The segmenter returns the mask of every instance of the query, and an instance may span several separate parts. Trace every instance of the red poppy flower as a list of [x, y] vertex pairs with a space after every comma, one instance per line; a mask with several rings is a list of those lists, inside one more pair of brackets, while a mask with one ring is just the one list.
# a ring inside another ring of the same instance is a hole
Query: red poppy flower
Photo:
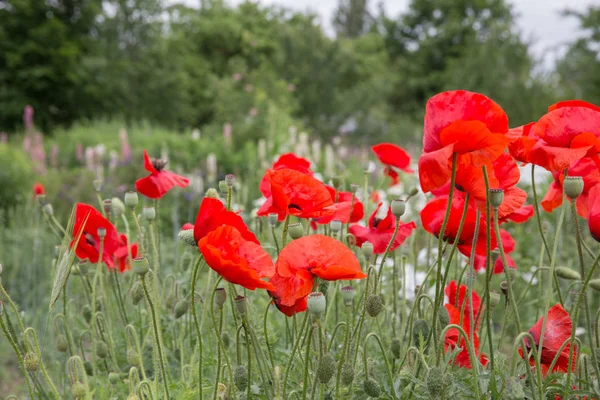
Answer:
[[43, 195], [45, 194], [45, 190], [44, 186], [40, 183], [35, 183], [33, 186], [34, 197], [39, 195]]
[[[359, 225], [351, 225], [348, 232], [355, 236], [357, 245], [361, 247], [364, 242], [368, 241], [373, 244], [373, 250], [374, 254], [380, 254], [384, 253], [393, 235], [396, 224], [396, 219], [389, 207], [385, 217], [382, 219], [377, 218], [378, 212], [382, 205], [380, 202], [376, 209], [370, 217], [368, 221], [368, 226], [364, 227]], [[409, 237], [416, 226], [415, 222], [403, 223], [401, 222], [394, 242], [390, 248], [390, 251], [394, 251], [397, 248]]]
[[502, 153], [510, 141], [509, 137], [505, 135], [508, 131], [508, 118], [500, 106], [482, 94], [459, 90], [440, 93], [427, 101], [424, 125], [423, 150], [424, 154], [419, 158], [419, 174], [422, 191], [428, 192], [443, 185], [450, 179], [452, 170], [451, 161], [453, 153], [457, 154], [458, 165], [468, 165], [478, 168], [490, 163]]
[[373, 146], [371, 148], [381, 163], [385, 165], [384, 173], [391, 178], [391, 186], [399, 183], [398, 173], [391, 167], [397, 168], [406, 173], [413, 173], [414, 171], [409, 167], [411, 160], [410, 155], [405, 150], [400, 147], [390, 143], [382, 143]]
[[318, 218], [333, 214], [335, 210], [334, 204], [330, 194], [324, 184], [311, 176], [291, 169], [281, 169], [279, 170], [268, 170], [266, 176], [269, 184], [267, 189], [261, 190], [267, 200], [259, 210], [257, 214], [260, 216], [265, 216], [271, 213], [277, 213], [280, 221], [284, 220], [288, 214], [302, 218]]
[[320, 218], [314, 221], [319, 224], [327, 224], [334, 220], [338, 220], [343, 223], [356, 222], [360, 221], [364, 216], [364, 207], [360, 200], [355, 196], [350, 192], [338, 191], [333, 187], [326, 185], [326, 188], [330, 194], [331, 198], [334, 203], [335, 212], [331, 215]]
[[[576, 200], [576, 207], [579, 215], [584, 218], [588, 218], [588, 211], [590, 199], [590, 190], [595, 186], [600, 184], [600, 171], [594, 161], [589, 158], [584, 158], [574, 162], [568, 170], [568, 176], [581, 176], [584, 183], [584, 188], [582, 193]], [[554, 179], [541, 203], [543, 209], [548, 212], [551, 212], [562, 204], [562, 187], [564, 180], [564, 171], [554, 171], [553, 174]]]
[[187, 230], [194, 229], [194, 225], [190, 223], [186, 223], [182, 226], [181, 230]]
[[[451, 244], [457, 241], [459, 245], [472, 243], [477, 218], [475, 208], [471, 205], [467, 206], [467, 211], [460, 237], [458, 237], [458, 231], [463, 214], [465, 199], [461, 196], [455, 196], [452, 202], [451, 209], [443, 238]], [[420, 213], [423, 229], [439, 238], [448, 203], [448, 196], [444, 196], [429, 201]], [[483, 217], [481, 222], [485, 223]]]
[[[114, 254], [120, 246], [119, 238], [116, 230], [112, 223], [105, 218], [101, 213], [89, 205], [77, 202], [72, 235], [76, 239], [81, 232], [79, 240], [75, 248], [77, 256], [82, 259], [87, 259], [93, 263], [98, 263], [100, 256], [100, 247], [102, 241], [98, 235], [98, 229], [103, 228], [107, 231], [103, 241], [102, 260], [108, 267], [113, 268], [114, 266], [113, 260]], [[70, 243], [71, 249], [74, 245], [75, 240]]]
[[198, 242], [199, 248], [209, 266], [229, 282], [240, 285], [250, 290], [261, 288], [271, 290], [275, 289], [272, 284], [261, 279], [270, 277], [275, 273], [275, 268], [269, 254], [258, 244], [252, 241], [246, 240], [237, 228], [230, 226], [220, 226], [205, 236]]
[[[560, 304], [556, 304], [548, 311], [547, 322], [544, 332], [543, 347], [541, 353], [541, 358], [540, 362], [542, 370], [542, 374], [545, 376], [549, 370], [551, 364], [558, 353], [558, 351], [565, 341], [570, 340], [572, 327], [572, 322], [568, 313]], [[569, 362], [570, 344], [567, 344], [558, 356], [557, 362], [551, 372], [567, 372], [569, 367]], [[527, 349], [530, 350], [534, 345], [538, 348], [544, 317], [541, 317], [533, 327], [529, 331], [534, 340], [534, 344], [530, 343], [530, 339], [526, 338]], [[575, 348], [573, 352], [573, 360], [571, 366], [571, 370], [575, 370], [577, 349]], [[518, 349], [522, 358], [524, 356], [522, 349]], [[536, 364], [532, 358], [530, 361], [531, 365]]]
[[596, 241], [600, 242], [600, 185], [596, 185], [590, 190], [589, 194], [590, 199], [589, 206], [588, 225], [591, 235]]
[[533, 147], [540, 139], [533, 129], [536, 123], [532, 122], [525, 125], [520, 126], [516, 128], [510, 129], [508, 135], [517, 138], [509, 144], [508, 148], [511, 155], [518, 161], [525, 164], [530, 163], [530, 154]]
[[594, 105], [579, 101], [566, 101], [550, 106], [549, 111], [534, 125], [535, 133], [541, 138], [531, 149], [530, 156], [531, 162], [541, 166], [550, 171], [560, 171], [569, 167], [573, 162], [585, 157], [589, 157], [600, 164], [598, 154], [600, 150], [600, 110]]
[[[507, 263], [509, 268], [516, 269], [517, 267], [515, 261], [511, 258], [509, 254], [515, 249], [516, 242], [508, 232], [502, 229], [501, 228], [500, 233], [502, 243], [506, 258]], [[479, 271], [484, 270], [486, 267], [487, 257], [484, 255], [475, 255], [474, 262], [474, 270]], [[501, 257], [498, 257], [494, 265], [493, 270], [493, 274], [499, 274], [504, 272], [504, 265]]]
[[340, 242], [330, 237], [318, 234], [303, 237], [295, 240], [288, 244], [280, 253], [275, 266], [276, 270], [275, 274], [270, 281], [275, 288], [270, 293], [278, 306], [292, 307], [285, 310], [291, 313], [294, 308], [298, 312], [303, 308], [304, 300], [313, 290], [315, 276], [322, 279], [331, 281], [361, 279], [367, 276], [361, 270], [359, 262], [353, 252]]
[[136, 188], [139, 192], [147, 197], [155, 199], [161, 198], [163, 196], [176, 185], [183, 189], [189, 185], [189, 180], [174, 173], [164, 170], [166, 163], [159, 159], [151, 160], [145, 149], [144, 154], [144, 167], [150, 174], [149, 176], [136, 180]]
[[197, 242], [214, 230], [219, 227], [225, 225], [234, 227], [242, 236], [246, 240], [259, 244], [259, 242], [254, 234], [248, 228], [241, 217], [232, 211], [228, 211], [222, 202], [217, 199], [205, 197], [202, 201], [193, 227], [194, 231], [194, 238]]
[[533, 205], [526, 205], [522, 206], [511, 213], [499, 219], [499, 223], [501, 224], [506, 222], [523, 223], [530, 219], [534, 214], [534, 209]]
[[[119, 246], [114, 253], [115, 262], [118, 267], [120, 272], [122, 273], [130, 269], [130, 264], [127, 235], [123, 234], [119, 234]], [[134, 242], [131, 246], [131, 255], [132, 259], [136, 259], [138, 252], [138, 244]]]
[[[289, 169], [293, 170], [309, 175], [313, 176], [313, 172], [310, 169], [310, 161], [304, 158], [297, 156], [292, 153], [285, 153], [280, 156], [274, 163], [271, 168], [271, 170]], [[268, 177], [266, 174], [261, 180], [259, 188], [262, 193], [270, 193]], [[266, 194], [265, 197], [269, 197]]]
[[393, 168], [389, 166], [385, 166], [383, 173], [390, 178], [390, 186], [393, 186], [399, 184], [400, 182], [399, 174]]

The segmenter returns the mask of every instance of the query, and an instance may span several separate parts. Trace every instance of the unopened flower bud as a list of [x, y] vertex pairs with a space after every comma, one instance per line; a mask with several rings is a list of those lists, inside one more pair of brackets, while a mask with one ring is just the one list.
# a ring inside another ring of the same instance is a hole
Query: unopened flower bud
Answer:
[[186, 299], [181, 299], [175, 306], [175, 318], [178, 319], [186, 313], [188, 309], [189, 305], [188, 300]]
[[324, 354], [317, 370], [317, 375], [319, 382], [323, 384], [327, 384], [331, 379], [334, 375], [336, 371], [336, 362], [334, 356], [329, 352]]
[[231, 344], [231, 340], [232, 340], [231, 336], [228, 331], [223, 331], [221, 334], [221, 339], [226, 350], [227, 349], [228, 349]]
[[53, 216], [53, 207], [50, 203], [46, 203], [42, 208], [43, 212], [48, 216]]
[[307, 300], [307, 305], [308, 311], [312, 314], [317, 318], [319, 318], [321, 314], [325, 312], [326, 308], [326, 299], [322, 292], [314, 292], [309, 294]]
[[0, 275], [1, 275], [3, 271], [3, 267], [1, 263], [0, 264]]
[[293, 239], [298, 239], [302, 237], [304, 233], [304, 229], [301, 223], [292, 223], [294, 224], [289, 224], [288, 229], [289, 236]]
[[366, 302], [366, 310], [368, 314], [372, 317], [376, 317], [382, 312], [384, 307], [382, 297], [376, 294], [373, 294], [368, 296]]
[[413, 187], [408, 194], [408, 198], [409, 198], [413, 197], [418, 194], [418, 189], [415, 187]]
[[341, 185], [342, 181], [342, 180], [339, 176], [335, 176], [331, 178], [332, 185], [335, 189], [339, 189]]
[[444, 306], [441, 306], [438, 311], [438, 320], [442, 328], [446, 327], [449, 323], [450, 322], [450, 318], [449, 314], [447, 310]]
[[494, 291], [491, 291], [490, 294], [490, 307], [493, 308], [497, 306], [499, 304], [500, 300], [500, 294]]
[[495, 208], [499, 208], [502, 203], [504, 199], [504, 189], [500, 188], [492, 188], [494, 189], [489, 189], [488, 195], [489, 197], [490, 205]]
[[580, 196], [583, 192], [584, 188], [584, 182], [582, 176], [566, 176], [563, 183], [563, 186], [566, 196], [573, 200]]
[[107, 232], [106, 228], [102, 227], [99, 227], [97, 230], [97, 234], [100, 239], [102, 239], [106, 237]]
[[278, 219], [278, 214], [276, 213], [269, 213], [268, 216], [269, 225], [273, 228], [277, 225]]
[[395, 360], [396, 359], [400, 359], [401, 346], [401, 342], [400, 339], [396, 337], [392, 339], [390, 347], [391, 352]]
[[112, 212], [115, 217], [119, 218], [125, 211], [125, 204], [118, 198], [113, 196], [112, 201]]
[[399, 199], [393, 199], [391, 203], [391, 207], [392, 213], [396, 218], [400, 218], [405, 212], [406, 208], [406, 205], [404, 201]]
[[109, 373], [109, 381], [112, 385], [116, 385], [120, 380], [119, 374], [114, 372], [110, 372], [112, 373]]
[[593, 279], [589, 281], [589, 286], [593, 289], [597, 291], [600, 291], [600, 279]]
[[28, 372], [36, 372], [39, 366], [39, 359], [38, 355], [32, 352], [27, 352], [24, 357], [23, 360], [25, 368]]
[[563, 279], [568, 280], [581, 280], [581, 275], [576, 271], [570, 268], [566, 267], [556, 267], [555, 271], [557, 276]]
[[350, 188], [351, 193], [355, 194], [357, 192], [360, 187], [358, 184], [352, 184], [351, 183]]
[[106, 358], [108, 355], [108, 348], [107, 344], [103, 341], [99, 340], [96, 344], [95, 351], [97, 356], [102, 359]]
[[379, 398], [381, 394], [381, 389], [380, 385], [376, 380], [372, 378], [369, 378], [364, 381], [363, 388], [364, 392], [369, 396], [375, 398]]
[[440, 367], [432, 367], [428, 372], [426, 378], [426, 383], [427, 389], [431, 398], [437, 398], [441, 395], [443, 391], [444, 381], [443, 373]]
[[141, 359], [137, 351], [133, 349], [127, 349], [126, 356], [127, 361], [130, 366], [135, 367], [139, 367]]
[[124, 200], [126, 206], [131, 208], [135, 208], [138, 204], [139, 200], [137, 192], [130, 191], [125, 193]]
[[412, 332], [414, 345], [419, 349], [423, 347], [427, 341], [430, 331], [428, 323], [422, 319], [418, 319], [414, 321]]
[[233, 187], [235, 183], [236, 179], [236, 176], [232, 174], [227, 174], [225, 177], [225, 181], [228, 187]]
[[496, 263], [500, 256], [500, 252], [498, 248], [497, 248], [491, 251], [491, 263], [492, 267], [495, 266]]
[[149, 270], [150, 268], [148, 260], [144, 257], [138, 257], [133, 260], [133, 266], [132, 268], [133, 272], [141, 276], [145, 275]]
[[224, 195], [226, 195], [227, 194], [229, 190], [229, 186], [227, 184], [225, 180], [220, 180], [218, 184], [219, 191]]
[[132, 302], [135, 306], [136, 305], [143, 299], [144, 295], [143, 284], [138, 279], [133, 285], [131, 289], [131, 296]]
[[507, 296], [508, 294], [508, 285], [507, 281], [502, 281], [500, 284], [500, 288], [504, 296]]
[[102, 201], [102, 204], [104, 212], [107, 214], [111, 213], [112, 209], [112, 199], [106, 199]]
[[217, 190], [213, 188], [209, 188], [205, 194], [205, 197], [209, 198], [218, 199], [219, 197]]
[[220, 287], [215, 290], [215, 294], [214, 301], [218, 309], [222, 309], [225, 303], [227, 298], [227, 294], [225, 288]]
[[330, 228], [333, 233], [336, 234], [342, 229], [342, 222], [339, 220], [334, 220], [330, 222]]
[[145, 220], [149, 221], [153, 221], [156, 217], [156, 211], [154, 207], [144, 207], [143, 210], [142, 215]]
[[78, 400], [81, 399], [85, 398], [87, 391], [84, 384], [78, 381], [72, 384], [71, 392], [74, 398]]
[[341, 381], [342, 385], [347, 386], [349, 385], [353, 382], [354, 378], [354, 370], [353, 366], [351, 362], [346, 362], [342, 365], [341, 376]]
[[98, 179], [97, 179], [92, 182], [93, 184], [93, 186], [96, 192], [100, 192], [102, 189], [102, 184], [103, 184], [102, 180]]
[[246, 366], [244, 365], [239, 365], [235, 368], [233, 376], [234, 383], [237, 389], [242, 392], [246, 390], [248, 385], [248, 371]]
[[361, 249], [361, 250], [364, 256], [367, 260], [370, 259], [373, 254], [374, 248], [372, 243], [368, 241], [366, 241], [362, 244]]
[[178, 236], [179, 240], [193, 247], [197, 247], [197, 242], [195, 241], [194, 234], [194, 229], [186, 229], [188, 230], [183, 230], [178, 233]]
[[355, 289], [352, 286], [348, 285], [341, 288], [342, 295], [342, 299], [344, 303], [344, 305], [349, 306], [351, 306], [356, 293]]
[[56, 348], [58, 351], [63, 353], [67, 351], [68, 347], [67, 338], [62, 334], [61, 334], [57, 336], [55, 343]]
[[246, 297], [239, 295], [234, 300], [234, 305], [237, 312], [240, 316], [244, 316], [247, 312], [247, 308], [248, 306]]
[[82, 313], [84, 318], [87, 323], [90, 323], [92, 316], [92, 311], [90, 306], [86, 304], [87, 305], [84, 305], [82, 309]]
[[86, 375], [91, 376], [93, 376], [93, 368], [91, 362], [86, 360], [84, 363], [84, 368]]

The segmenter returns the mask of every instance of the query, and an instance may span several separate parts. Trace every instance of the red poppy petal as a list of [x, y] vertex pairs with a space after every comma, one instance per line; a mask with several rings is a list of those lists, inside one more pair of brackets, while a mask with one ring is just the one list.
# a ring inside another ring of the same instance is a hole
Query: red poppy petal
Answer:
[[600, 242], [600, 185], [597, 185], [590, 190], [589, 195], [589, 202], [588, 225], [591, 235], [596, 241]]
[[581, 133], [588, 132], [600, 138], [600, 111], [587, 107], [562, 107], [553, 110], [542, 116], [535, 126], [535, 133], [547, 142], [550, 146], [569, 148], [573, 138]]
[[[75, 220], [72, 233], [74, 238], [81, 232], [79, 242], [76, 247], [76, 252], [77, 256], [83, 259], [88, 259], [93, 263], [98, 262], [100, 246], [101, 241], [103, 241], [102, 261], [109, 267], [114, 267], [113, 261], [115, 252], [120, 246], [119, 236], [113, 224], [109, 221], [98, 211], [94, 207], [81, 203], [76, 204]], [[106, 233], [104, 239], [101, 240], [97, 233], [99, 228], [105, 229]], [[73, 246], [73, 241], [70, 246]]]
[[454, 152], [458, 153], [460, 162], [466, 164], [478, 167], [485, 165], [494, 161], [505, 150], [511, 140], [504, 135], [492, 133], [483, 122], [477, 121], [455, 121], [449, 125], [440, 132], [440, 140], [443, 146], [454, 144]]
[[600, 111], [600, 107], [588, 102], [580, 100], [566, 100], [568, 101], [564, 101], [558, 102], [548, 107], [548, 112], [553, 111], [560, 108], [569, 107], [582, 107], [589, 108], [593, 110]]
[[591, 145], [579, 148], [554, 147], [549, 145], [543, 141], [539, 141], [532, 147], [530, 154], [530, 162], [536, 165], [538, 165], [550, 171], [561, 171], [569, 167], [574, 162], [583, 158], [591, 147]]
[[381, 163], [386, 165], [395, 167], [403, 170], [409, 167], [411, 159], [409, 154], [405, 150], [398, 146], [390, 143], [383, 143], [372, 146], [371, 148]]
[[149, 172], [154, 174], [155, 173], [159, 172], [153, 165], [149, 156], [146, 149], [145, 151], [144, 149], [144, 168]]
[[504, 198], [502, 203], [498, 209], [498, 214], [500, 220], [512, 214], [521, 208], [525, 202], [527, 198], [527, 193], [523, 190], [515, 186], [504, 189]]
[[510, 221], [516, 223], [523, 223], [530, 219], [534, 214], [534, 209], [533, 205], [527, 205], [519, 208], [510, 214], [505, 216], [504, 219], [499, 222], [503, 222]]
[[419, 180], [422, 190], [426, 193], [432, 190], [440, 187], [447, 183], [451, 178], [451, 168], [449, 165], [449, 161], [452, 157], [454, 145], [450, 144], [437, 150], [425, 153], [420, 156], [418, 163]]
[[551, 212], [562, 204], [562, 187], [555, 181], [549, 186], [548, 191], [542, 200], [541, 203], [542, 208], [547, 212]]
[[301, 300], [304, 299], [312, 292], [314, 284], [314, 277], [308, 270], [298, 270], [296, 273], [288, 277], [283, 277], [277, 273], [270, 278], [270, 283], [273, 283], [274, 289], [269, 292], [272, 297], [278, 300], [276, 304], [294, 308], [301, 306]]
[[399, 174], [395, 170], [388, 166], [386, 166], [383, 171], [384, 174], [390, 178], [390, 186], [392, 186], [396, 185], [400, 183]]
[[298, 156], [292, 153], [286, 153], [281, 155], [273, 165], [271, 169], [290, 169], [298, 171], [303, 173], [312, 175], [312, 171], [310, 169], [310, 161], [304, 158]]
[[[564, 342], [570, 338], [572, 327], [572, 322], [569, 315], [560, 304], [556, 304], [548, 312], [547, 322], [544, 334], [543, 347], [544, 347], [542, 357], [547, 360], [552, 360]], [[533, 336], [536, 345], [539, 343], [544, 317], [541, 317], [528, 332]], [[569, 350], [568, 344], [563, 351]]]
[[194, 239], [198, 241], [215, 229], [220, 226], [225, 225], [231, 226], [237, 229], [241, 234], [244, 239], [259, 244], [259, 242], [255, 235], [250, 231], [240, 216], [232, 211], [228, 211], [222, 202], [217, 199], [205, 197], [203, 199], [198, 212], [194, 226]]

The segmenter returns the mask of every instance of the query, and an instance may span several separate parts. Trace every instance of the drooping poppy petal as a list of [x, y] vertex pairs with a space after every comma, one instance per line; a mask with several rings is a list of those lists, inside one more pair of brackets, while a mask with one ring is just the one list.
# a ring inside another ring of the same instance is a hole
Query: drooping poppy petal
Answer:
[[274, 285], [274, 290], [268, 291], [279, 310], [287, 316], [291, 316], [296, 313], [305, 311], [307, 307], [307, 296], [312, 292], [314, 284], [314, 277], [308, 270], [298, 270], [294, 276], [287, 277], [283, 277], [276, 273], [270, 278], [270, 283]]
[[165, 165], [161, 160], [151, 161], [146, 151], [144, 151], [144, 165], [146, 170], [151, 173], [147, 177], [141, 178], [136, 181], [136, 188], [139, 192], [147, 197], [155, 199], [161, 198], [164, 195], [175, 186], [182, 188], [188, 187], [189, 179], [183, 177], [171, 172], [163, 170]]
[[395, 167], [407, 173], [411, 173], [414, 171], [409, 167], [411, 159], [410, 156], [405, 150], [398, 146], [390, 143], [383, 143], [372, 146], [371, 148], [381, 163], [387, 166]]
[[589, 203], [588, 225], [591, 236], [597, 241], [600, 242], [600, 185], [596, 185], [590, 190]]
[[360, 200], [350, 192], [338, 191], [333, 187], [326, 185], [326, 188], [330, 194], [333, 202], [334, 200], [334, 204], [331, 208], [335, 209], [333, 214], [319, 218], [315, 222], [319, 224], [327, 224], [334, 220], [338, 220], [344, 223], [361, 221], [364, 216], [364, 207]]
[[198, 212], [194, 226], [194, 238], [197, 242], [209, 233], [219, 227], [225, 225], [234, 227], [238, 230], [244, 239], [259, 244], [259, 242], [255, 235], [248, 229], [241, 216], [231, 211], [228, 211], [223, 203], [217, 199], [205, 197], [203, 199]]
[[451, 167], [449, 167], [449, 161], [452, 156], [454, 145], [452, 144], [436, 150], [422, 154], [418, 162], [419, 182], [424, 193], [440, 187], [447, 183], [451, 178]]
[[600, 107], [588, 102], [580, 100], [568, 100], [566, 101], [561, 101], [554, 104], [548, 107], [548, 112], [553, 111], [560, 108], [569, 107], [582, 107], [589, 108], [593, 110], [600, 111]]
[[246, 240], [236, 228], [225, 225], [217, 228], [206, 235], [198, 242], [198, 246], [208, 265], [226, 280], [232, 283], [240, 285], [250, 290], [258, 288], [273, 290], [274, 285], [259, 278], [274, 276], [275, 268], [269, 254], [258, 244], [252, 241]]
[[[271, 169], [274, 170], [285, 169], [289, 169], [297, 171], [309, 175], [313, 175], [313, 173], [310, 169], [310, 161], [304, 158], [298, 156], [292, 153], [285, 153], [280, 156], [274, 163]], [[266, 174], [261, 180], [260, 186], [259, 188], [261, 192], [265, 197], [269, 197], [270, 193], [270, 187], [267, 176]]]
[[505, 222], [523, 223], [529, 220], [534, 214], [534, 209], [533, 205], [527, 205], [519, 208], [513, 212], [500, 219], [499, 221], [501, 224]]
[[[138, 253], [138, 244], [136, 243], [131, 244], [130, 249], [129, 248], [127, 237], [125, 234], [120, 234], [119, 237], [120, 245], [114, 253], [115, 262], [118, 266], [120, 272], [123, 273], [131, 268], [130, 262], [137, 257]], [[129, 251], [131, 251], [131, 259], [129, 257]]]
[[[114, 254], [120, 245], [118, 234], [113, 224], [109, 221], [98, 211], [93, 207], [89, 205], [77, 202], [72, 235], [75, 239], [80, 232], [82, 233], [76, 246], [76, 253], [79, 258], [88, 260], [93, 263], [97, 263], [100, 257], [100, 250], [102, 246], [102, 261], [110, 268], [114, 268]], [[105, 236], [102, 240], [97, 233], [99, 228], [103, 228], [106, 232]], [[74, 239], [69, 246], [74, 247]]]
[[535, 123], [531, 121], [531, 123], [509, 130], [508, 136], [513, 136], [517, 137], [508, 146], [510, 154], [518, 161], [525, 164], [530, 163], [530, 153], [533, 147], [540, 138], [535, 133], [534, 127]]
[[396, 185], [400, 183], [399, 173], [395, 171], [392, 167], [386, 166], [383, 171], [384, 175], [388, 176], [390, 179], [390, 186], [392, 186]]

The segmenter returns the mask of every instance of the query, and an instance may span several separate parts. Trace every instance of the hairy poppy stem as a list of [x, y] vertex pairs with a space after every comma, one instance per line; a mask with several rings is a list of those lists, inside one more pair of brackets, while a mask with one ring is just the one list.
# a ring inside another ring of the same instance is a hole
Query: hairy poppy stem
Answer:
[[285, 246], [287, 241], [287, 236], [290, 218], [290, 216], [288, 215], [286, 215], [282, 232], [282, 244], [281, 246], [282, 250]]
[[[295, 354], [302, 340], [303, 333], [304, 333], [307, 326], [308, 318], [308, 312], [306, 312], [299, 332], [294, 339], [294, 343], [286, 368], [283, 384], [283, 398], [287, 398], [290, 396], [286, 396], [286, 392], [287, 384], [289, 373], [293, 364]], [[306, 331], [310, 331], [310, 327]]]
[[12, 347], [18, 360], [20, 366], [26, 382], [29, 393], [31, 399], [35, 399], [34, 394], [29, 377], [29, 376], [25, 367], [24, 361], [16, 341], [12, 336], [6, 326], [2, 313], [0, 313], [0, 326]]
[[549, 247], [543, 231], [540, 215], [539, 209], [539, 205], [536, 186], [535, 179], [535, 165], [531, 163], [531, 179], [532, 189], [534, 201], [535, 212], [539, 233], [541, 238], [548, 257], [551, 259], [551, 255]]
[[382, 356], [383, 357], [387, 375], [389, 380], [390, 388], [392, 394], [392, 398], [396, 399], [397, 397], [394, 385], [394, 381], [393, 377], [392, 372], [388, 358], [386, 354], [386, 351], [379, 336], [375, 333], [371, 331], [365, 338], [363, 346], [363, 354], [365, 366], [365, 371], [367, 371], [366, 366], [367, 354], [366, 349], [368, 340], [372, 337], [375, 338], [380, 348]]
[[[312, 337], [314, 333], [315, 328], [318, 328], [318, 324], [314, 323], [309, 328], [308, 332], [308, 336], [306, 342], [306, 350], [304, 370], [303, 381], [303, 385], [302, 400], [306, 400], [308, 385], [308, 371], [310, 363], [309, 361]], [[317, 380], [316, 376], [314, 379]]]
[[195, 327], [199, 352], [198, 367], [198, 389], [199, 399], [202, 400], [203, 396], [202, 389], [202, 372], [203, 352], [201, 332], [199, 325], [196, 311], [195, 292], [197, 279], [197, 275], [199, 267], [204, 257], [200, 255], [194, 266], [193, 273], [191, 288], [191, 309]]

